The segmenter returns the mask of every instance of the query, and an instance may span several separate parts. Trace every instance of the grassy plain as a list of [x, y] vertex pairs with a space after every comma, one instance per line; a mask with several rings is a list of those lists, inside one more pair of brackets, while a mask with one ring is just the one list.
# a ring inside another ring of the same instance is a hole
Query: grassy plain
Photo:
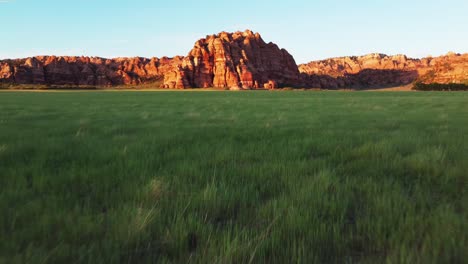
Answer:
[[468, 206], [467, 184], [468, 174], [468, 93], [406, 92], [208, 92], [204, 93], [168, 92], [89, 92], [0, 92], [0, 263], [296, 263], [463, 263], [468, 257]]

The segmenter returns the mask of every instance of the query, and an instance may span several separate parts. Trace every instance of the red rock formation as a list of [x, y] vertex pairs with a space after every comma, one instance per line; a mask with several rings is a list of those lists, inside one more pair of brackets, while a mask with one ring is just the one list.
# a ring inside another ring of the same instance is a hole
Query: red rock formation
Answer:
[[198, 41], [186, 57], [165, 58], [124, 58], [108, 59], [89, 57], [64, 57], [46, 56], [15, 60], [0, 61], [0, 81], [19, 84], [75, 85], [94, 86], [134, 85], [153, 82], [160, 79], [164, 81], [160, 87], [169, 88], [209, 87], [230, 88], [261, 88], [265, 87], [273, 89], [282, 86], [297, 86], [302, 85], [301, 77], [293, 57], [284, 49], [280, 49], [273, 43], [265, 43], [259, 35], [248, 30], [244, 32], [229, 33], [223, 32], [217, 35], [212, 35]]
[[[165, 84], [177, 82], [192, 87], [211, 87], [236, 89], [241, 88], [247, 89], [268, 87], [273, 88], [280, 86], [297, 86], [302, 84], [301, 78], [296, 64], [292, 56], [285, 49], [280, 49], [273, 43], [265, 43], [258, 33], [254, 34], [251, 30], [243, 32], [229, 33], [223, 32], [219, 34], [209, 36], [196, 42], [194, 47], [184, 59], [179, 74], [172, 74], [170, 78], [165, 78]], [[178, 80], [185, 77], [185, 81]]]
[[41, 56], [23, 59], [0, 61], [0, 83], [17, 84], [29, 84], [79, 86], [93, 86], [138, 85], [148, 83], [164, 88], [196, 88], [213, 87], [235, 89], [272, 89], [289, 86], [319, 88], [358, 88], [391, 86], [408, 84], [417, 80], [427, 83], [435, 82], [439, 83], [468, 82], [468, 54], [461, 55], [452, 53], [436, 58], [410, 59], [403, 55], [391, 56], [380, 54], [371, 54], [359, 57], [346, 57], [323, 60], [297, 66], [292, 56], [285, 50], [272, 43], [265, 43], [259, 34], [246, 29], [245, 32], [228, 33], [224, 32], [198, 40], [186, 57], [177, 56], [173, 58], [123, 58], [107, 59], [95, 57], [69, 57]]
[[14, 70], [10, 64], [6, 62], [0, 62], [0, 81], [6, 82], [10, 82], [10, 83], [14, 81]]
[[357, 57], [349, 57], [335, 58], [299, 65], [299, 69], [306, 79], [307, 85], [311, 87], [328, 88], [361, 87], [359, 88], [389, 86], [410, 84], [415, 81], [421, 81], [427, 83], [441, 83], [464, 82], [468, 81], [468, 54], [458, 54], [450, 53], [444, 56], [434, 58], [412, 59], [408, 58], [404, 55], [389, 56], [382, 54], [373, 54]]

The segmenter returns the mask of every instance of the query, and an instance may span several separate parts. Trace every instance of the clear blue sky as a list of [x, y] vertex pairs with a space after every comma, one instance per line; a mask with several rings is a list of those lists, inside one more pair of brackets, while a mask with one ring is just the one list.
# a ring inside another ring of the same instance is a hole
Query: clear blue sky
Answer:
[[288, 50], [299, 63], [336, 56], [359, 55], [374, 52], [393, 54], [403, 53], [413, 57], [444, 54], [449, 51], [468, 53], [468, 0], [354, 0], [329, 0], [325, 1], [303, 0], [271, 1], [263, 0], [240, 0], [236, 1], [180, 0], [0, 0], [0, 19], [1, 23], [0, 58], [13, 58], [37, 55], [82, 55], [107, 57], [130, 56], [159, 57], [163, 56], [186, 55], [198, 38], [222, 31], [233, 31], [250, 29], [261, 34], [266, 42], [271, 41]]

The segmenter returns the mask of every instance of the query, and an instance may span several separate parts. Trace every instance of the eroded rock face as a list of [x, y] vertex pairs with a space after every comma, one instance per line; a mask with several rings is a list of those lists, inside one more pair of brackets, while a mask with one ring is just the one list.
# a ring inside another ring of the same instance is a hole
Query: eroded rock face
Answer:
[[307, 64], [299, 65], [299, 69], [309, 87], [326, 88], [358, 88], [392, 86], [409, 84], [415, 81], [420, 81], [426, 83], [441, 83], [464, 82], [468, 79], [468, 54], [460, 54], [450, 53], [446, 55], [434, 58], [413, 59], [408, 58], [404, 55], [388, 56], [383, 54], [372, 54], [356, 57], [343, 57], [311, 62]]
[[[258, 33], [254, 34], [251, 30], [243, 32], [229, 33], [225, 32], [215, 35], [211, 35], [196, 42], [194, 47], [184, 59], [178, 74], [171, 74], [170, 78], [165, 78], [165, 84], [170, 86], [174, 83], [180, 83], [192, 87], [200, 87], [202, 88], [211, 87], [237, 89], [276, 88], [279, 86], [299, 86], [303, 84], [296, 64], [292, 56], [285, 50], [272, 43], [265, 43]], [[180, 78], [185, 78], [185, 80], [180, 80]]]
[[14, 72], [12, 67], [9, 63], [5, 62], [0, 62], [0, 81], [3, 82], [13, 82], [14, 80]]

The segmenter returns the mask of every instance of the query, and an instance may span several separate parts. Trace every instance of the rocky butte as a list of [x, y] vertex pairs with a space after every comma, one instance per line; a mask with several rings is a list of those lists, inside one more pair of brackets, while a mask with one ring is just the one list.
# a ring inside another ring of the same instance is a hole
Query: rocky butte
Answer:
[[164, 83], [164, 87], [169, 88], [177, 88], [198, 87], [205, 88], [209, 87], [239, 89], [264, 88], [270, 89], [285, 86], [301, 86], [302, 80], [298, 68], [294, 59], [286, 50], [279, 48], [276, 44], [264, 42], [260, 35], [248, 30], [244, 32], [228, 33], [224, 32], [214, 35], [209, 36], [196, 42], [194, 47], [183, 60], [177, 71], [169, 74], [165, 74]]
[[229, 89], [272, 89], [286, 87], [325, 88], [325, 89], [383, 87], [409, 84], [418, 81], [429, 83], [462, 83], [468, 81], [468, 54], [460, 54], [450, 53], [444, 56], [434, 58], [412, 59], [404, 55], [390, 56], [382, 54], [336, 58], [297, 65], [294, 59], [285, 49], [281, 49], [274, 43], [266, 43], [258, 33], [247, 30], [243, 32], [228, 33], [223, 32], [198, 40], [187, 56], [177, 56], [173, 58], [121, 58], [109, 59], [94, 57], [74, 57], [40, 56], [22, 59], [0, 60], [0, 84], [15, 88], [15, 85], [29, 85], [60, 86], [76, 88], [85, 86], [100, 87], [126, 86], [133, 87], [144, 84], [148, 84], [153, 87], [182, 89], [211, 87]]

